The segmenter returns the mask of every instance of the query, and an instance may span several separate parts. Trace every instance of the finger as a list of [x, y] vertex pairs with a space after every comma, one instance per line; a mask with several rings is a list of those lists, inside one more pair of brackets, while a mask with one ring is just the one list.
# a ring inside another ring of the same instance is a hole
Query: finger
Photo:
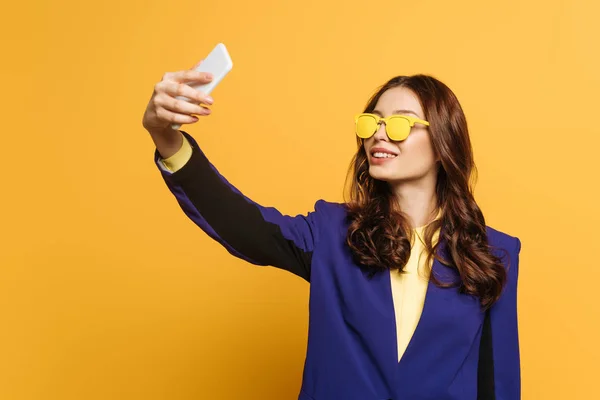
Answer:
[[201, 109], [197, 112], [192, 113], [189, 115], [196, 116], [207, 116], [211, 114], [212, 113], [211, 109], [205, 106], [201, 105], [200, 108]]
[[171, 73], [168, 73], [163, 76], [163, 81], [188, 82], [197, 82], [202, 84], [211, 82], [213, 78], [212, 74], [207, 72], [203, 72], [192, 70], [185, 70]]
[[157, 93], [165, 93], [172, 97], [176, 97], [180, 96], [185, 97], [192, 103], [200, 104], [199, 103], [211, 105], [214, 103], [214, 99], [201, 91], [195, 89], [188, 85], [184, 83], [168, 81], [157, 85], [156, 89]]
[[195, 116], [186, 115], [170, 111], [163, 108], [157, 109], [157, 115], [159, 119], [170, 122], [172, 124], [191, 124], [196, 122], [200, 119]]
[[154, 100], [156, 109], [164, 108], [165, 109], [172, 112], [189, 115], [195, 114], [198, 115], [209, 115], [211, 111], [210, 109], [204, 106], [196, 104], [191, 103], [183, 99], [176, 97], [172, 97], [166, 94], [158, 94]]

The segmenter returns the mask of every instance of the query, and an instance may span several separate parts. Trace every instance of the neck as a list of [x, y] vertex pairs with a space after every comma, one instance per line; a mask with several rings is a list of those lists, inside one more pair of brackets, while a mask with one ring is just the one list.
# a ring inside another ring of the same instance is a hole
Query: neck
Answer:
[[402, 212], [408, 216], [412, 227], [415, 228], [423, 227], [435, 219], [436, 215], [437, 199], [435, 188], [435, 179], [425, 178], [419, 180], [394, 183], [392, 187]]

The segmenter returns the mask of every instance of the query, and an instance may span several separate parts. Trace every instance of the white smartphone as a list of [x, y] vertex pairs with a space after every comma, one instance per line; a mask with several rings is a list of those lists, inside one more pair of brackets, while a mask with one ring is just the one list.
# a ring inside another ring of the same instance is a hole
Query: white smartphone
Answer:
[[[223, 43], [219, 43], [195, 69], [196, 71], [205, 72], [210, 72], [213, 76], [213, 80], [207, 84], [191, 85], [194, 89], [199, 90], [209, 95], [233, 67], [233, 63], [225, 45]], [[180, 128], [181, 124], [173, 124], [171, 128], [176, 130]], [[181, 96], [177, 96], [177, 98], [187, 101], [191, 101], [188, 97]]]

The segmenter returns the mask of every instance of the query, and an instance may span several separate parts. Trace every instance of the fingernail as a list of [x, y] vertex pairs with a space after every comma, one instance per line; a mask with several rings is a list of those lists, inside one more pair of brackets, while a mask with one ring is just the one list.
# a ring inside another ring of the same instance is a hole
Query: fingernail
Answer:
[[206, 99], [211, 105], [214, 101], [214, 100], [211, 96], [207, 96]]
[[213, 75], [210, 73], [206, 73], [206, 78], [211, 80], [213, 79]]

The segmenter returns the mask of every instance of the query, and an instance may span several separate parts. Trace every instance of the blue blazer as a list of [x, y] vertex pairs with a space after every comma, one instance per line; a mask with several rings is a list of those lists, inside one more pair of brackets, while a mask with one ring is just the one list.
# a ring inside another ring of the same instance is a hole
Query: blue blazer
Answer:
[[[422, 315], [405, 352], [398, 363], [395, 319], [389, 270], [371, 277], [354, 262], [345, 241], [348, 226], [344, 205], [318, 200], [314, 210], [306, 215], [285, 216], [274, 208], [262, 206], [249, 199], [227, 181], [207, 159], [193, 138], [184, 132], [193, 147], [192, 157], [184, 167], [172, 174], [161, 165], [159, 153], [155, 151], [155, 161], [168, 187], [187, 216], [212, 238], [220, 243], [233, 255], [256, 265], [273, 266], [287, 270], [310, 282], [309, 323], [308, 343], [299, 400], [477, 400], [520, 400], [520, 362], [517, 317], [517, 282], [520, 239], [487, 227], [488, 240], [495, 253], [503, 259], [508, 272], [507, 284], [500, 298], [488, 312], [483, 312], [477, 297], [458, 293], [456, 288], [440, 288], [429, 282]], [[460, 279], [456, 271], [435, 260], [431, 271], [444, 281]], [[444, 243], [440, 242], [439, 251], [444, 252]]]

